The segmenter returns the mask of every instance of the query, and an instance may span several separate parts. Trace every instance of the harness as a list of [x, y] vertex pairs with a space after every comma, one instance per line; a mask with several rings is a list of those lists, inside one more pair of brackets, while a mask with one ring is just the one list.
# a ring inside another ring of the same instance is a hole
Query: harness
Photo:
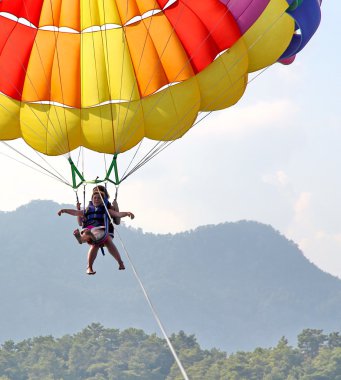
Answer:
[[[117, 200], [117, 187], [114, 202], [113, 200], [112, 206], [106, 197], [104, 200], [105, 205], [100, 205], [99, 207], [95, 207], [91, 201], [89, 201], [88, 207], [84, 210], [82, 226], [83, 230], [91, 226], [94, 228], [91, 228], [93, 234], [96, 230], [98, 237], [92, 244], [100, 247], [103, 255], [105, 255], [103, 246], [109, 235], [113, 238], [114, 234], [114, 227], [109, 218], [107, 214], [106, 209], [112, 208], [116, 211], [119, 211]], [[120, 217], [113, 217], [113, 221], [116, 225], [120, 224]], [[83, 191], [84, 197], [84, 205], [85, 203], [85, 186]], [[78, 195], [76, 191], [77, 204], [79, 202]]]
[[[104, 204], [97, 207], [94, 206], [91, 201], [90, 201], [88, 206], [85, 211], [84, 216], [85, 218], [83, 222], [83, 229], [90, 226], [95, 227], [91, 230], [101, 230], [102, 233], [100, 235], [92, 244], [100, 246], [103, 256], [104, 254], [103, 245], [108, 237], [112, 232], [108, 229], [110, 229], [110, 223]], [[110, 205], [108, 201], [109, 200], [105, 200], [107, 207]]]
[[99, 207], [95, 207], [92, 203], [91, 201], [90, 201], [88, 206], [85, 211], [84, 215], [85, 219], [83, 223], [83, 228], [85, 228], [89, 226], [99, 227], [101, 226], [105, 226], [105, 221], [106, 211], [104, 205], [100, 205]]

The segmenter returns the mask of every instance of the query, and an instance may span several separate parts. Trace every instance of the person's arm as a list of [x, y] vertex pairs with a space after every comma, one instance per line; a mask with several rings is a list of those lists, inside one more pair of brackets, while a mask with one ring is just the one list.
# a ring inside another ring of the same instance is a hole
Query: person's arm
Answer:
[[65, 213], [73, 216], [82, 216], [83, 212], [81, 210], [67, 209], [62, 209], [58, 211], [58, 215], [61, 216], [61, 214]]
[[120, 218], [129, 216], [127, 217], [130, 217], [131, 219], [135, 219], [133, 218], [135, 217], [133, 213], [129, 212], [122, 212], [114, 211], [111, 207], [109, 210], [108, 208], [109, 214], [113, 217], [118, 217]]

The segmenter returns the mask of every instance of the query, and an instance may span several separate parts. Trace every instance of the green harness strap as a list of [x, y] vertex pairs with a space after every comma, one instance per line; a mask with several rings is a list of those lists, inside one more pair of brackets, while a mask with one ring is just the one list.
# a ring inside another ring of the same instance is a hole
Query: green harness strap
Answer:
[[[73, 189], [77, 189], [83, 184], [97, 184], [105, 182], [110, 182], [117, 186], [121, 183], [120, 178], [119, 180], [117, 161], [117, 155], [116, 153], [113, 157], [112, 161], [108, 170], [107, 171], [104, 179], [98, 179], [98, 177], [94, 180], [86, 180], [82, 174], [80, 172], [74, 163], [71, 157], [68, 158], [69, 164], [70, 162], [72, 177], [72, 185]], [[115, 180], [110, 179], [110, 176], [114, 170]]]

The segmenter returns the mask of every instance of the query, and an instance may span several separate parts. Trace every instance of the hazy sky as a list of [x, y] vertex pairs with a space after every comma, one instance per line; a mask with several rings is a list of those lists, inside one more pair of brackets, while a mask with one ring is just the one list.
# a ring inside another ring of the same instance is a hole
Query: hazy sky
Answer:
[[[235, 107], [212, 114], [126, 181], [119, 189], [120, 209], [134, 211], [137, 219], [128, 223], [145, 231], [171, 233], [195, 228], [201, 225], [246, 219], [269, 224], [297, 243], [308, 258], [324, 270], [341, 277], [341, 80], [340, 25], [341, 3], [337, 1], [324, 1], [322, 8], [322, 23], [318, 32], [291, 66], [274, 65], [250, 84], [243, 98]], [[0, 210], [12, 210], [34, 199], [51, 199], [57, 202], [74, 203], [75, 197], [72, 190], [1, 155], [2, 179]], [[52, 162], [67, 176], [71, 176], [66, 160], [60, 157]], [[4, 147], [0, 146], [0, 152], [9, 152]], [[94, 164], [102, 166], [103, 158]], [[22, 149], [22, 144], [15, 143]]]

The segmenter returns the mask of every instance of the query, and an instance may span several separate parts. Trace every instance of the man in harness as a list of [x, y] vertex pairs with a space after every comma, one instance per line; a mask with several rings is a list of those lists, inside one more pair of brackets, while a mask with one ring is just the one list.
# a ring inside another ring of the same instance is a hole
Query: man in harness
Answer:
[[[107, 213], [113, 218], [129, 217], [133, 220], [134, 216], [132, 212], [123, 212], [115, 211], [114, 207], [108, 204], [107, 197], [108, 193], [99, 191], [100, 190], [97, 186], [92, 195], [91, 201], [85, 211], [72, 209], [61, 209], [58, 213], [59, 216], [64, 213], [79, 217], [79, 222], [82, 221], [83, 231], [75, 230], [74, 235], [81, 244], [85, 242], [91, 245], [91, 246], [88, 252], [88, 261], [87, 274], [92, 275], [96, 273], [93, 269], [93, 264], [97, 256], [99, 248], [105, 246], [118, 263], [119, 265], [119, 270], [124, 270], [125, 266], [117, 249], [113, 242], [109, 229], [110, 222]], [[103, 202], [103, 200], [106, 204], [106, 208]]]

